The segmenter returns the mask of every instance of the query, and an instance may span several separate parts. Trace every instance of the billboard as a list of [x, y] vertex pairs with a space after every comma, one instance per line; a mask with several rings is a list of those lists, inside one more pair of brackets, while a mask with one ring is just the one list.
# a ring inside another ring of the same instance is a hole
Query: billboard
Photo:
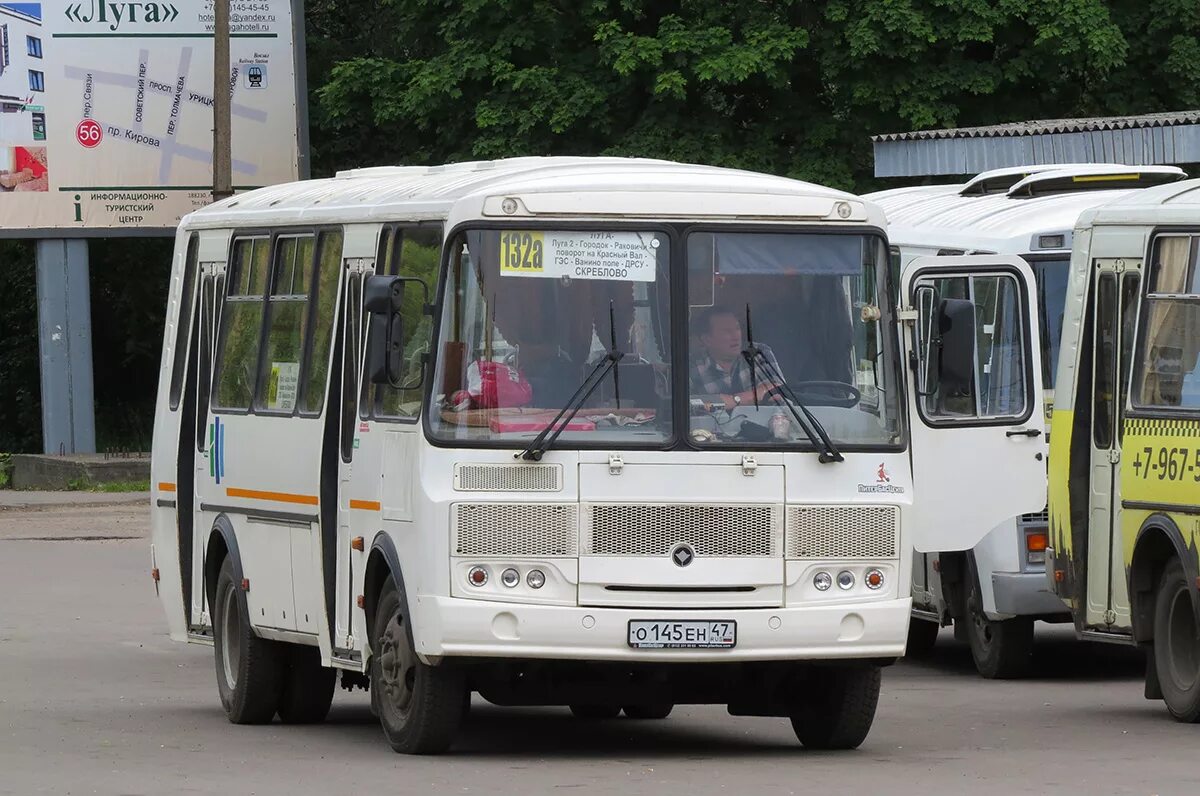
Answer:
[[[7, 237], [60, 237], [172, 229], [184, 214], [211, 202], [214, 9], [211, 0], [122, 1], [112, 0], [43, 0], [39, 2], [0, 2], [0, 235]], [[297, 76], [292, 0], [230, 0], [233, 181], [236, 191], [298, 179], [306, 144], [299, 122], [303, 99], [303, 75]]]

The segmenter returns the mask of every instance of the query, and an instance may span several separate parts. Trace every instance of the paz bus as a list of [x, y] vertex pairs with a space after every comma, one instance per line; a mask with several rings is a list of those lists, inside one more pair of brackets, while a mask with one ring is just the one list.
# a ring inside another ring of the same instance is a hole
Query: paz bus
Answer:
[[[918, 257], [987, 253], [1015, 254], [1028, 262], [1035, 276], [1043, 386], [1046, 390], [1046, 422], [1053, 404], [1053, 384], [1066, 299], [1073, 228], [1080, 213], [1140, 189], [1185, 179], [1184, 171], [1172, 166], [1127, 166], [1120, 164], [1059, 164], [996, 169], [978, 174], [961, 184], [904, 187], [863, 196], [883, 208], [888, 219], [889, 240], [903, 265]], [[1035, 621], [1070, 622], [1069, 609], [1045, 583], [1047, 516], [1045, 509], [1005, 519], [968, 552], [916, 554], [913, 563], [913, 613], [907, 655], [918, 655], [931, 651], [940, 626], [953, 623], [955, 636], [969, 645], [977, 672], [991, 679], [1027, 674], [1032, 657]]]
[[1200, 720], [1200, 628], [1198, 624], [1200, 517], [1200, 179], [1141, 190], [1083, 214], [1075, 230], [1051, 432], [1048, 576], [1051, 587], [1070, 608], [1078, 634], [1090, 640], [1139, 645], [1147, 652], [1145, 697], [1163, 700], [1172, 716], [1188, 723]]
[[[1017, 258], [916, 260], [899, 292], [889, 276], [885, 217], [877, 207], [848, 194], [775, 176], [658, 161], [600, 158], [524, 158], [433, 167], [374, 167], [238, 195], [186, 216], [177, 231], [153, 443], [153, 574], [173, 639], [212, 646], [220, 702], [234, 723], [322, 721], [336, 685], [367, 688], [387, 742], [400, 753], [435, 753], [449, 748], [476, 695], [498, 705], [566, 705], [579, 719], [664, 719], [676, 704], [720, 704], [734, 715], [787, 718], [807, 748], [855, 748], [873, 721], [883, 668], [904, 653], [910, 610], [911, 549], [967, 549], [1005, 516], [1045, 505], [1044, 441], [1020, 432], [1042, 404], [1031, 271]], [[1002, 295], [1017, 379], [1008, 408], [980, 415], [971, 403], [978, 350], [973, 304], [938, 292], [947, 279]], [[996, 470], [1010, 474], [1000, 489], [987, 483]]]

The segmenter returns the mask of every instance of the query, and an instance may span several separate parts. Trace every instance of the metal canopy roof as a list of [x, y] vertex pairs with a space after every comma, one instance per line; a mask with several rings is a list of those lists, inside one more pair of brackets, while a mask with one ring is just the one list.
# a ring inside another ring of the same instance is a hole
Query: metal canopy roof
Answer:
[[875, 177], [921, 176], [948, 174], [971, 174], [1004, 167], [1067, 163], [1123, 163], [1129, 165], [1200, 163], [1200, 109], [1133, 116], [1024, 121], [990, 126], [941, 129], [884, 134], [872, 137], [875, 157]]

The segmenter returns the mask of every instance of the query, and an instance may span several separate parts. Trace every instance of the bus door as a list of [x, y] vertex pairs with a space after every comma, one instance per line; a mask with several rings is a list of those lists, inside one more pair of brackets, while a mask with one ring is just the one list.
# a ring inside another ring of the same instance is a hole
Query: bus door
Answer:
[[1093, 270], [1094, 322], [1093, 359], [1090, 514], [1086, 590], [1087, 594], [1086, 623], [1088, 627], [1108, 629], [1128, 629], [1131, 622], [1121, 534], [1120, 472], [1124, 406], [1130, 375], [1130, 363], [1139, 296], [1140, 262], [1123, 259], [1096, 259]]
[[910, 538], [917, 552], [966, 550], [975, 546], [993, 527], [1019, 514], [1040, 512], [1046, 504], [1046, 449], [1035, 278], [1028, 264], [1016, 256], [928, 256], [909, 263], [903, 270], [901, 324], [907, 375], [914, 487]]
[[168, 484], [161, 482], [156, 486], [160, 497], [156, 500], [155, 511], [167, 512], [170, 517], [167, 526], [175, 529], [181, 591], [180, 597], [186, 626], [191, 624], [190, 616], [192, 583], [194, 464], [195, 449], [192, 443], [192, 429], [195, 422], [196, 403], [195, 399], [196, 371], [198, 360], [199, 325], [196, 320], [197, 304], [195, 300], [198, 265], [198, 234], [192, 233], [188, 239], [180, 282], [179, 298], [174, 308], [168, 312], [168, 322], [174, 325], [174, 341], [168, 402], [176, 452], [175, 465]]
[[[210, 399], [214, 352], [224, 289], [225, 267], [225, 252], [221, 251], [221, 261], [202, 261], [196, 316], [198, 321], [196, 340], [197, 352], [194, 383], [195, 397], [195, 416], [194, 435], [186, 444], [194, 444], [193, 453], [188, 457], [180, 456], [180, 463], [186, 462], [193, 468], [187, 482], [193, 497], [188, 505], [192, 513], [192, 526], [195, 530], [190, 540], [191, 583], [189, 627], [198, 630], [211, 624], [210, 614], [204, 582], [204, 558], [206, 553], [209, 526], [205, 521], [202, 505], [214, 502], [215, 495], [210, 477], [210, 468], [216, 468], [220, 461], [209, 444]], [[180, 496], [180, 509], [185, 509]], [[228, 234], [222, 242], [227, 246]], [[181, 446], [187, 437], [181, 436]]]
[[[376, 523], [366, 515], [378, 506], [377, 461], [372, 461], [374, 450], [360, 428], [359, 411], [365, 328], [362, 309], [362, 289], [364, 280], [374, 272], [374, 259], [353, 259], [344, 264], [342, 293], [337, 326], [338, 332], [335, 361], [340, 366], [330, 381], [330, 424], [336, 422], [336, 433], [330, 434], [327, 426], [326, 446], [336, 441], [336, 495], [335, 590], [332, 645], [334, 658], [352, 658], [351, 650], [355, 647], [353, 620], [355, 601], [354, 558], [368, 554]], [[365, 437], [368, 441], [367, 447], [360, 450], [360, 444]]]
[[[363, 646], [368, 628], [354, 623], [365, 618], [361, 611], [355, 613], [356, 584], [362, 585], [372, 540], [387, 527], [402, 559], [406, 558], [404, 547], [417, 541], [412, 531], [418, 476], [416, 459], [421, 432], [419, 423], [426, 362], [432, 326], [428, 308], [440, 261], [442, 230], [441, 224], [400, 224], [385, 226], [380, 232], [376, 261], [352, 261], [347, 277], [342, 410], [340, 440], [338, 580], [340, 596], [346, 587], [344, 602], [339, 595], [336, 640], [347, 658], [353, 657], [350, 651]], [[363, 282], [373, 274], [407, 277], [404, 287], [402, 313], [404, 350], [395, 384], [373, 384], [365, 364], [375, 331], [363, 306]]]

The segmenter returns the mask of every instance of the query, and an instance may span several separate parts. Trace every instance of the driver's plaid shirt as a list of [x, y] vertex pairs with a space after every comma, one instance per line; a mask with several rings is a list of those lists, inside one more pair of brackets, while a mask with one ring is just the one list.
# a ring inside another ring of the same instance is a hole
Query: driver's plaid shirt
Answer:
[[[772, 379], [765, 374], [760, 360], [756, 360], [754, 374], [757, 380], [756, 384], [751, 382], [750, 368], [744, 357], [740, 355], [734, 363], [729, 372], [722, 370], [708, 355], [695, 365], [691, 377], [692, 394], [708, 395], [731, 394], [744, 392], [762, 383], [772, 383]], [[769, 345], [755, 344], [765, 358], [782, 377], [782, 371], [774, 354]]]

